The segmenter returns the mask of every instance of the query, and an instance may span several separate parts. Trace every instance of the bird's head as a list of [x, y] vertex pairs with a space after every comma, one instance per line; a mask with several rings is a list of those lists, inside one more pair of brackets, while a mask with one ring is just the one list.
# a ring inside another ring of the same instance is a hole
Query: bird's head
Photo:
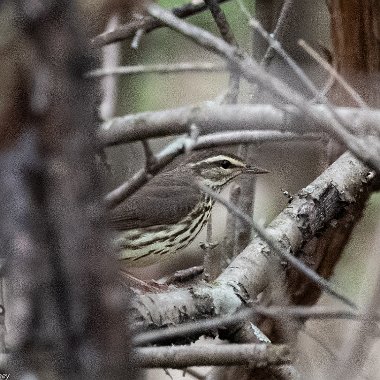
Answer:
[[255, 174], [268, 173], [268, 171], [263, 169], [246, 164], [242, 159], [234, 155], [227, 153], [219, 153], [211, 152], [204, 154], [195, 154], [193, 159], [189, 160], [185, 165], [202, 184], [215, 189], [219, 189], [237, 176], [244, 173]]

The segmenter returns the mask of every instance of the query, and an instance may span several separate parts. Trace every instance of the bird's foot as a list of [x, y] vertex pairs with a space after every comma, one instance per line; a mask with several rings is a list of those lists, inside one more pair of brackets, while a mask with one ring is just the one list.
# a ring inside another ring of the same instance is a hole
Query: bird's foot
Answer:
[[281, 188], [281, 190], [284, 196], [288, 199], [288, 203], [289, 203], [293, 200], [294, 196], [288, 191]]
[[205, 250], [209, 249], [213, 249], [220, 244], [218, 243], [220, 242], [200, 242], [199, 245], [201, 249]]

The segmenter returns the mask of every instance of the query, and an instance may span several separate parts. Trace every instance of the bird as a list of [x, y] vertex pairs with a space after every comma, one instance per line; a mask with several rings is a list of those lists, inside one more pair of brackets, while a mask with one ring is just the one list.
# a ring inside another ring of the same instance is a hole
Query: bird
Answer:
[[154, 177], [144, 186], [131, 196], [111, 210], [109, 219], [111, 227], [116, 233], [115, 245], [120, 259], [125, 267], [145, 267], [171, 258], [192, 242], [208, 221], [215, 201], [211, 196], [200, 189], [198, 184], [205, 186], [218, 193], [231, 181], [239, 175], [246, 173], [255, 174], [269, 173], [268, 171], [245, 163], [244, 160], [233, 154], [211, 150], [194, 151], [179, 163], [174, 162]]

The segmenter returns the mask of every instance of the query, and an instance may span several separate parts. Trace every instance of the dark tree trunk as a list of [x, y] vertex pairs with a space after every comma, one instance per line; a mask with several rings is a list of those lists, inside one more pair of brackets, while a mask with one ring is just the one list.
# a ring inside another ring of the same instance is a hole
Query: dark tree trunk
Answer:
[[42, 1], [31, 7], [29, 0], [7, 1], [0, 9], [2, 20], [10, 20], [8, 29], [9, 45], [2, 45], [2, 59], [9, 58], [8, 64], [2, 67], [2, 77], [7, 78], [0, 86], [2, 96], [0, 111], [0, 133], [3, 137], [0, 156], [0, 231], [1, 253], [6, 259], [7, 302], [5, 307], [9, 327], [7, 341], [11, 354], [9, 372], [12, 378], [87, 379], [134, 379], [136, 374], [130, 364], [131, 349], [126, 317], [127, 309], [126, 296], [117, 275], [118, 268], [112, 251], [108, 246], [108, 233], [104, 226], [105, 212], [102, 203], [102, 185], [95, 164], [95, 155], [99, 150], [96, 136], [97, 120], [97, 91], [95, 83], [85, 79], [83, 74], [93, 67], [94, 59], [87, 40], [79, 26], [77, 9], [71, 1]]

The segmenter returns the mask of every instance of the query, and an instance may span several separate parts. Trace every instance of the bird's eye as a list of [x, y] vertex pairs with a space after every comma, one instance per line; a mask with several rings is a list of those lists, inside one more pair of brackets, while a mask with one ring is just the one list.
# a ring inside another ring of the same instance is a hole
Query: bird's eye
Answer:
[[230, 161], [226, 160], [222, 160], [221, 162], [220, 160], [220, 165], [223, 169], [227, 169], [231, 167], [231, 165], [232, 165]]

